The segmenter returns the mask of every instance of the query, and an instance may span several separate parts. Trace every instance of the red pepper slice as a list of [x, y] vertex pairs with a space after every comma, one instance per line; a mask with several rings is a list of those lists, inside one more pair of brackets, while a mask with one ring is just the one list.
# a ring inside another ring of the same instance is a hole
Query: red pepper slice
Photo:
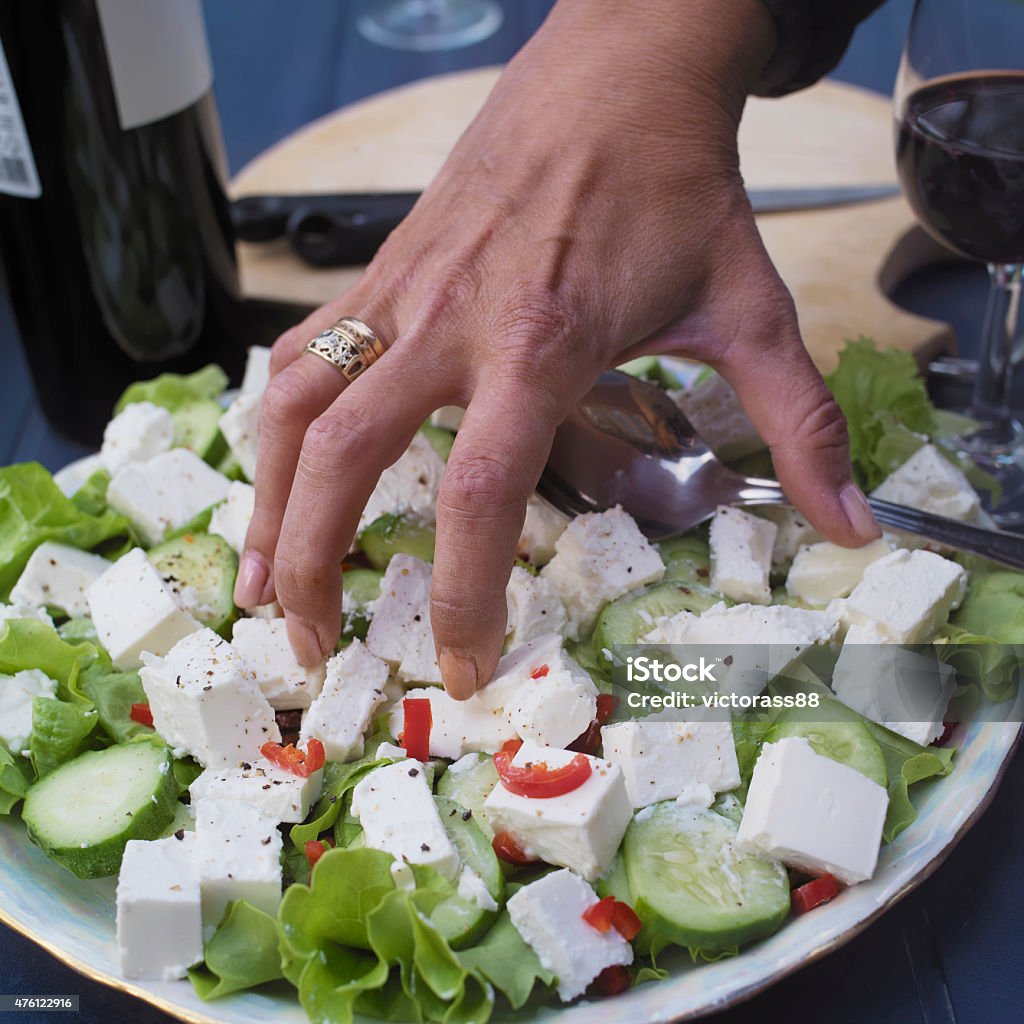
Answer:
[[409, 757], [425, 763], [430, 757], [430, 736], [432, 725], [432, 712], [430, 700], [426, 698], [404, 698], [403, 703], [404, 724], [401, 742]]
[[551, 770], [545, 762], [532, 762], [523, 766], [513, 766], [514, 752], [509, 749], [510, 744], [506, 743], [502, 750], [494, 755], [494, 762], [501, 782], [508, 791], [517, 795], [538, 799], [552, 798], [572, 792], [588, 780], [592, 771], [590, 762], [584, 754], [576, 754], [568, 764]]
[[931, 745], [938, 747], [944, 747], [952, 737], [954, 731], [958, 724], [957, 722], [945, 721], [943, 724], [943, 730], [940, 736], [933, 741]]
[[307, 840], [304, 846], [304, 852], [311, 870], [327, 850], [334, 847], [334, 842], [330, 839], [318, 840], [320, 839]]
[[129, 716], [132, 721], [145, 726], [153, 727], [153, 717], [149, 703], [132, 703]]
[[597, 696], [596, 701], [597, 706], [596, 711], [596, 722], [601, 726], [607, 724], [620, 702], [620, 698], [613, 694], [602, 693]]
[[628, 989], [631, 983], [629, 972], [622, 965], [613, 965], [603, 969], [597, 976], [591, 984], [590, 989], [596, 996], [605, 997], [617, 995]]
[[549, 674], [550, 669], [548, 664], [544, 664], [532, 672], [530, 678], [536, 680], [545, 677]]
[[832, 874], [826, 874], [794, 889], [791, 894], [791, 906], [794, 914], [799, 915], [807, 912], [831, 900], [839, 893], [840, 887], [838, 882]]
[[602, 739], [601, 728], [597, 721], [593, 721], [583, 733], [568, 745], [566, 749], [580, 753], [596, 756], [600, 748]]
[[496, 833], [492, 841], [492, 847], [497, 857], [505, 862], [515, 865], [523, 865], [535, 862], [533, 858], [529, 857], [507, 830]]
[[601, 933], [608, 933], [613, 925], [613, 918], [616, 901], [612, 895], [599, 900], [582, 913], [582, 919], [589, 925]]
[[282, 745], [275, 742], [269, 742], [262, 745], [260, 751], [265, 758], [281, 768], [301, 777], [308, 777], [325, 765], [325, 753], [323, 744], [315, 738], [309, 740], [306, 752], [292, 744]]
[[631, 941], [638, 935], [643, 926], [642, 921], [630, 905], [622, 901], [616, 900], [614, 906], [612, 921], [613, 926], [625, 940]]

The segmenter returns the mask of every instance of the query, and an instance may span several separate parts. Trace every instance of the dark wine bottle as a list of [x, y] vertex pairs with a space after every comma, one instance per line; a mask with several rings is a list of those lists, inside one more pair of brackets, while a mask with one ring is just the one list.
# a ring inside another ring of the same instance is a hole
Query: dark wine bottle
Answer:
[[48, 420], [62, 433], [79, 441], [97, 442], [118, 394], [132, 380], [217, 362], [237, 379], [251, 338], [239, 294], [219, 121], [212, 91], [212, 74], [199, 0], [3, 0], [0, 13], [0, 247], [11, 302], [40, 403]]

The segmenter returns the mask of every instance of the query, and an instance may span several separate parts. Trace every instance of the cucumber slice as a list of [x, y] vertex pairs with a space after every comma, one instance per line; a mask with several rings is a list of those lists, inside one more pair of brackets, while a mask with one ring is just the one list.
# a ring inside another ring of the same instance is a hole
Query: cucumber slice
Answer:
[[342, 639], [356, 637], [365, 640], [369, 627], [371, 617], [367, 610], [369, 603], [379, 597], [383, 573], [372, 569], [351, 569], [343, 572], [343, 589], [348, 598], [352, 601], [354, 608], [347, 612], [342, 629]]
[[820, 707], [812, 712], [786, 711], [778, 718], [771, 731], [771, 742], [793, 736], [806, 738], [816, 753], [852, 767], [885, 788], [888, 784], [888, 771], [882, 750], [866, 726], [853, 711], [849, 712], [852, 717], [833, 720], [833, 705], [843, 706], [830, 701], [827, 721], [815, 720], [823, 715]]
[[657, 933], [677, 944], [718, 952], [767, 936], [779, 928], [789, 912], [790, 893], [787, 873], [779, 864], [743, 851], [735, 845], [736, 824], [712, 811], [665, 802], [641, 811], [628, 828], [622, 845], [626, 874], [638, 916]]
[[656, 547], [666, 566], [665, 580], [678, 580], [705, 587], [709, 586], [710, 574], [710, 554], [708, 542], [700, 537], [689, 535], [661, 541]]
[[170, 751], [145, 740], [87, 752], [61, 766], [29, 789], [22, 813], [31, 840], [80, 878], [99, 878], [118, 872], [125, 845], [131, 839], [157, 839], [174, 817], [178, 793]]
[[[475, 871], [480, 877], [491, 898], [501, 907], [504, 901], [504, 879], [499, 862], [491, 846], [491, 841], [475, 821], [472, 812], [453, 800], [440, 796], [435, 797], [442, 823], [459, 854], [463, 865]], [[454, 948], [463, 948], [475, 942], [492, 925], [498, 911], [481, 909], [476, 903], [456, 895], [441, 902], [430, 915], [431, 921]]]
[[446, 463], [450, 455], [456, 435], [451, 431], [428, 423], [423, 425], [420, 429], [439, 457]]
[[602, 656], [604, 650], [613, 650], [614, 644], [636, 644], [639, 638], [652, 630], [659, 618], [674, 615], [685, 610], [698, 615], [720, 601], [720, 596], [705, 588], [677, 580], [658, 582], [643, 590], [628, 594], [608, 604], [601, 613], [592, 637], [593, 650], [598, 657]]
[[359, 546], [373, 567], [381, 571], [385, 570], [393, 555], [400, 553], [408, 554], [432, 563], [434, 557], [435, 527], [417, 521], [411, 517], [388, 514], [380, 517], [366, 527], [358, 538]]
[[[601, 898], [612, 896], [619, 901], [627, 903], [631, 908], [634, 904], [634, 898], [629, 883], [623, 854], [620, 847], [607, 871], [596, 880], [595, 889]], [[651, 924], [645, 923], [633, 941], [634, 949], [641, 955], [648, 955], [654, 949], [664, 948], [665, 940], [661, 939]]]
[[498, 775], [492, 757], [483, 753], [472, 753], [466, 755], [451, 765], [438, 782], [437, 791], [438, 796], [450, 799], [472, 812], [473, 819], [489, 842], [493, 839], [494, 833], [488, 822], [484, 808], [484, 801], [498, 783]]
[[223, 412], [221, 405], [213, 400], [199, 400], [183, 405], [171, 413], [175, 425], [174, 442], [175, 447], [187, 447], [210, 464], [216, 466], [227, 454], [228, 446], [219, 429], [219, 421]]
[[162, 543], [149, 550], [148, 557], [164, 578], [176, 586], [195, 588], [197, 607], [191, 612], [199, 621], [223, 635], [235, 618], [236, 610], [233, 601], [233, 591], [238, 564], [237, 554], [224, 539], [217, 535], [205, 533], [188, 533]]

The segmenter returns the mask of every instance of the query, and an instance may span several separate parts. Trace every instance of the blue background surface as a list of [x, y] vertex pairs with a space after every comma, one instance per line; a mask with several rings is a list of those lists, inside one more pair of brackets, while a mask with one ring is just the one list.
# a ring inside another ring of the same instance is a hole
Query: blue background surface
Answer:
[[[1024, 1019], [1024, 943], [1020, 923], [1024, 918], [1024, 825], [1020, 812], [1024, 798], [1024, 757], [1011, 767], [991, 808], [933, 877], [842, 950], [792, 977], [750, 1003], [710, 1018], [718, 1024], [761, 1024], [765, 1021], [827, 1021], [831, 1024], [997, 1024]], [[507, 60], [538, 26], [551, 4], [545, 0], [503, 0], [507, 18], [499, 34], [476, 46], [445, 53], [414, 54], [380, 48], [359, 37], [352, 26], [357, 0], [205, 0], [218, 101], [232, 171], [310, 119], [382, 89], [424, 76]], [[90, 1024], [127, 1021], [149, 1024], [170, 1019], [160, 1012], [80, 977], [26, 940], [0, 927], [0, 994], [80, 994], [82, 1007], [77, 1014], [27, 1012], [15, 1020]], [[0, 303], [0, 463], [36, 458], [54, 470], [81, 450], [49, 432], [38, 411], [5, 300]], [[953, 264], [906, 281], [896, 296], [909, 307], [952, 322], [967, 353], [981, 316], [985, 287], [984, 274], [975, 267]], [[891, 0], [860, 28], [834, 77], [888, 93], [892, 87], [912, 0]]]

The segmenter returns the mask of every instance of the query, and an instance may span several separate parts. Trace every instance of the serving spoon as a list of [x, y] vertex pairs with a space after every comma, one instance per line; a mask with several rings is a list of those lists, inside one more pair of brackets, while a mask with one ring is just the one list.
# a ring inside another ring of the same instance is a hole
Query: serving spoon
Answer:
[[[708, 447], [670, 396], [654, 385], [618, 371], [606, 371], [556, 431], [551, 453], [537, 489], [541, 495], [563, 512], [573, 515], [621, 506], [652, 541], [680, 534], [711, 518], [719, 505], [791, 505], [779, 483], [773, 479], [745, 476], [725, 466]], [[977, 526], [874, 498], [867, 499], [879, 523], [1019, 569], [1024, 569], [1024, 536]]]

